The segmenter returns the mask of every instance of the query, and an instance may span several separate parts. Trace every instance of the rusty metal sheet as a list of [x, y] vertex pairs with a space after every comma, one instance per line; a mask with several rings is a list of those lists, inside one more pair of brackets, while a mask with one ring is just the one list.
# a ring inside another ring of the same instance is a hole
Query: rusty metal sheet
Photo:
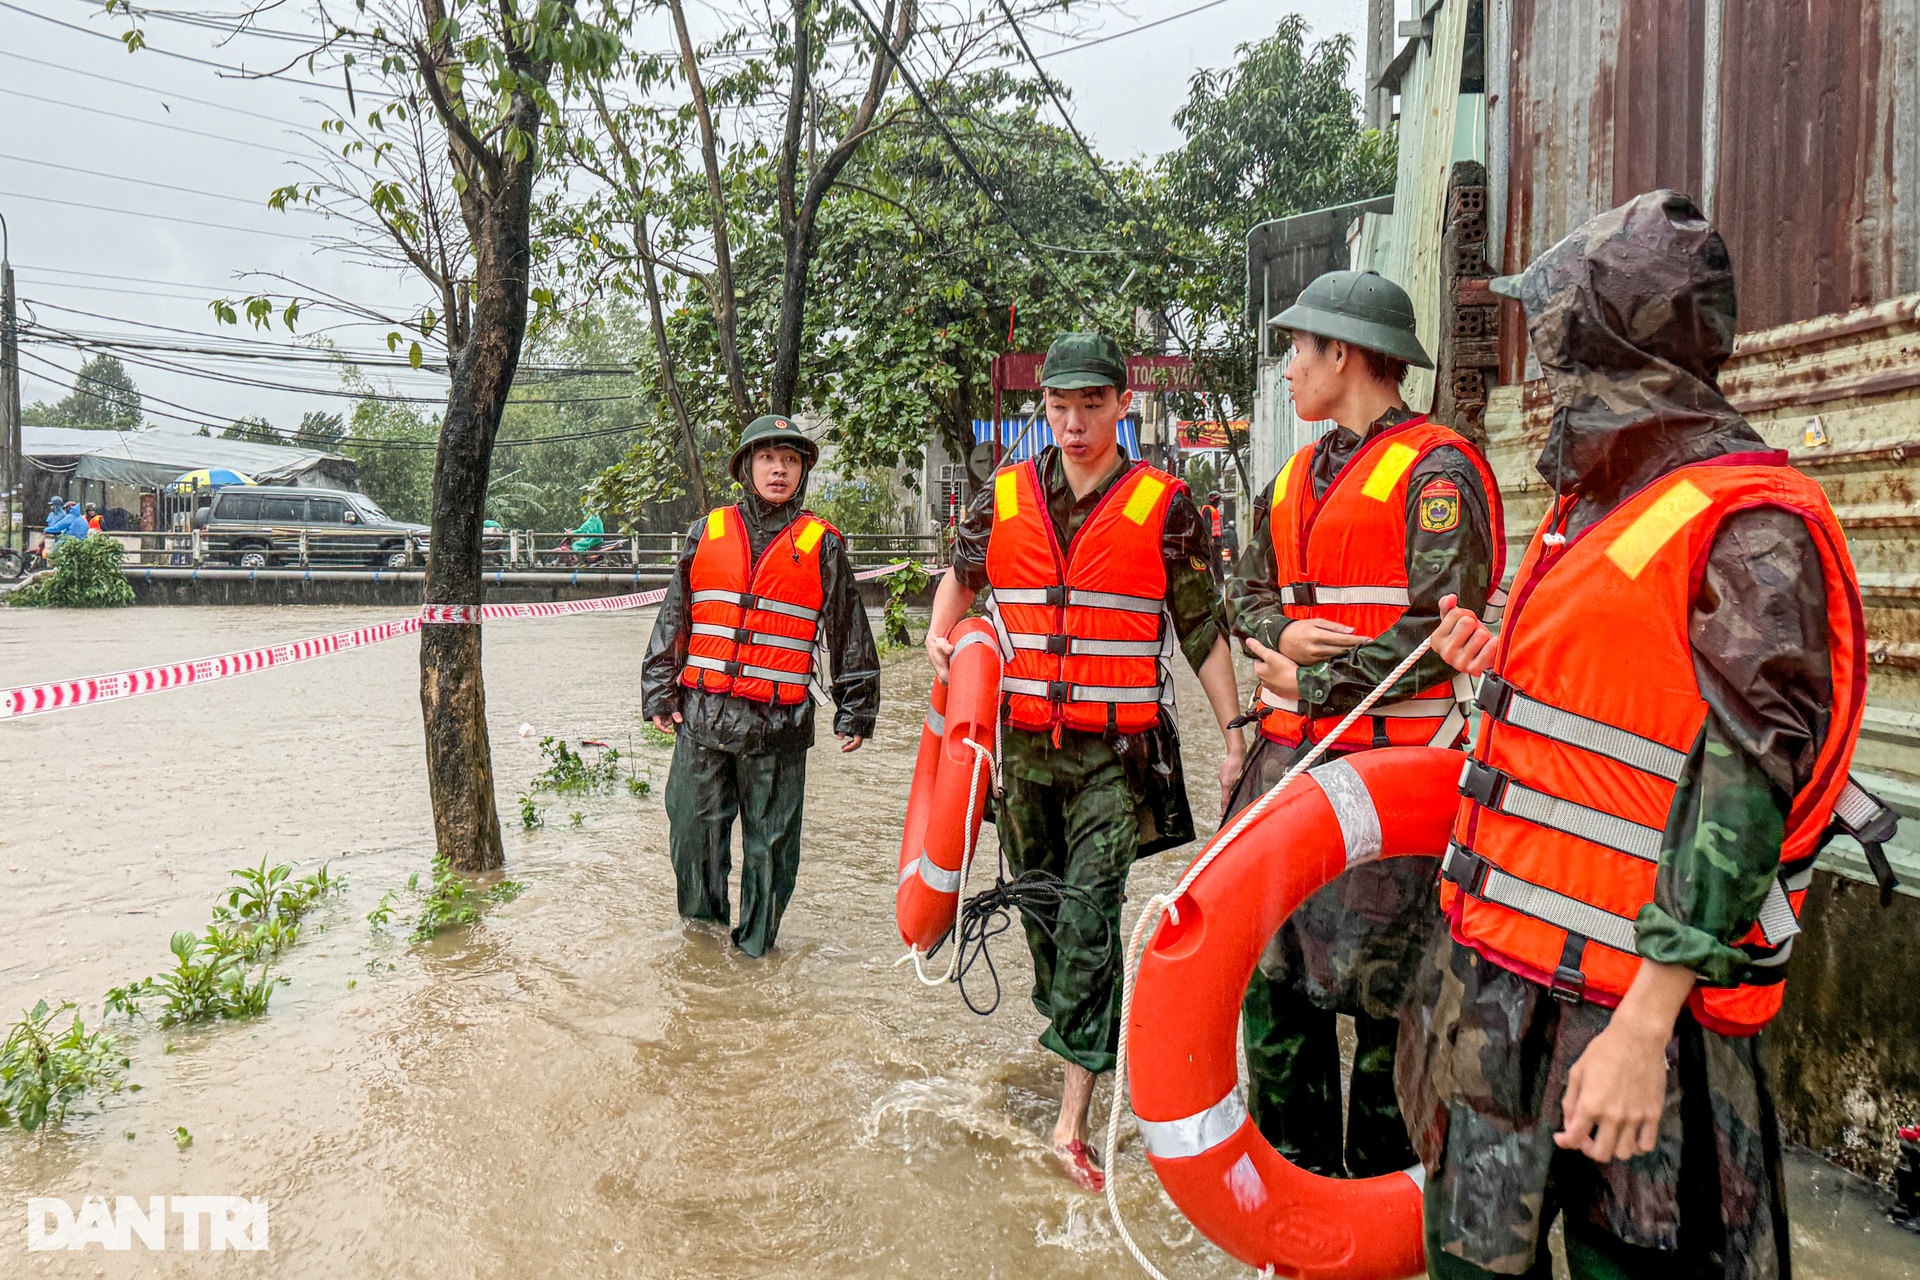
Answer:
[[[1768, 0], [1599, 0], [1576, 6], [1541, 0], [1502, 0], [1499, 28], [1507, 32], [1506, 171], [1495, 180], [1505, 193], [1503, 265], [1515, 271], [1586, 218], [1641, 191], [1665, 185], [1700, 197], [1728, 240], [1740, 293], [1742, 331], [1759, 331], [1920, 291], [1920, 0], [1838, 0], [1817, 4]], [[1521, 380], [1525, 352], [1517, 309], [1510, 309], [1502, 336], [1502, 381]]]
[[1721, 117], [1715, 216], [1734, 253], [1743, 327], [1757, 329], [1856, 307], [1918, 289], [1912, 207], [1920, 191], [1916, 167], [1915, 31], [1920, 5], [1911, 0], [1829, 0], [1821, 4], [1745, 3], [1724, 6], [1719, 79]]
[[[1826, 491], [1848, 536], [1865, 604], [1871, 659], [1868, 724], [1856, 760], [1867, 769], [1920, 778], [1920, 292], [1878, 304], [1741, 336], [1721, 377], [1722, 389], [1771, 445], [1784, 449]], [[1490, 458], [1506, 504], [1512, 564], [1545, 513], [1548, 491], [1534, 469], [1553, 413], [1544, 380], [1496, 390], [1485, 413]]]

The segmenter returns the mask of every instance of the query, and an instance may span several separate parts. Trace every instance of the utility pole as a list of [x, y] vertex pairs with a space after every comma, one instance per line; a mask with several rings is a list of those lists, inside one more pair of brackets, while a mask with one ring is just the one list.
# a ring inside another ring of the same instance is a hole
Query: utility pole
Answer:
[[19, 545], [24, 546], [23, 497], [24, 467], [23, 463], [15, 283], [9, 256], [8, 232], [4, 218], [0, 215], [0, 428], [0, 501], [0, 546], [14, 546], [17, 527], [20, 537]]

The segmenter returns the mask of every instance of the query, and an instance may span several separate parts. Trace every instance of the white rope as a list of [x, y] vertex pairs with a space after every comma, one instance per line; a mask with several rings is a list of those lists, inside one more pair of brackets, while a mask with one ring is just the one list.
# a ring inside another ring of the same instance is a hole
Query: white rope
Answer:
[[[1431, 635], [1419, 643], [1341, 722], [1262, 796], [1242, 812], [1225, 834], [1218, 836], [1170, 892], [1156, 895], [1145, 904], [1132, 930], [1122, 974], [1122, 996], [1113, 1093], [1106, 1134], [1107, 1174], [1104, 1195], [1117, 1232], [1136, 1262], [1154, 1280], [1170, 1280], [1144, 1254], [1124, 1224], [1117, 1197], [1117, 1144], [1121, 1109], [1126, 1093], [1126, 1070], [1129, 1022], [1142, 937], [1164, 912], [1178, 924], [1177, 901], [1184, 896], [1200, 875], [1263, 813], [1297, 777], [1317, 762], [1327, 749], [1425, 654], [1433, 641]], [[1272, 1275], [1270, 1267], [1256, 1274]]]
[[[963, 861], [960, 870], [961, 880], [955, 898], [955, 926], [957, 930], [960, 902], [964, 896], [977, 844], [978, 823], [972, 821], [978, 792], [982, 761], [997, 765], [993, 751], [969, 738], [964, 738], [963, 743], [974, 751], [967, 807], [962, 821], [966, 834], [963, 846]], [[895, 963], [895, 968], [911, 959], [917, 977], [923, 985], [934, 987], [944, 985], [952, 980], [956, 972], [960, 948], [959, 939], [954, 936], [946, 973], [937, 978], [929, 978], [922, 967], [923, 953], [915, 946]]]

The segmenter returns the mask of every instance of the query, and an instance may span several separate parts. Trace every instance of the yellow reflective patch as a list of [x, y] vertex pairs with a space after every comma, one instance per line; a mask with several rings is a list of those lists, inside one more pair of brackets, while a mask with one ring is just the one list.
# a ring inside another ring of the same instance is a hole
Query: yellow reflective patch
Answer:
[[1694, 518], [1712, 505], [1710, 499], [1688, 480], [1683, 478], [1675, 483], [1627, 527], [1609, 546], [1606, 555], [1631, 579], [1635, 579], [1659, 550]]
[[716, 540], [726, 536], [725, 508], [717, 508], [710, 511], [707, 521], [706, 539]]
[[1419, 455], [1418, 451], [1405, 443], [1395, 442], [1386, 448], [1362, 488], [1363, 495], [1377, 501], [1387, 501], [1392, 495], [1399, 481]]
[[803, 554], [811, 554], [824, 535], [825, 525], [817, 520], [809, 520], [804, 528], [795, 538], [795, 546]]
[[1143, 477], [1123, 508], [1123, 514], [1136, 525], [1143, 525], [1167, 487], [1165, 482], [1152, 475]]
[[1003, 470], [995, 476], [995, 495], [996, 519], [1003, 521], [1014, 519], [1018, 514], [1019, 508], [1017, 474], [1014, 470]]
[[1299, 455], [1296, 453], [1288, 458], [1276, 477], [1270, 500], [1270, 510], [1277, 511], [1281, 506], [1286, 494], [1291, 471]]

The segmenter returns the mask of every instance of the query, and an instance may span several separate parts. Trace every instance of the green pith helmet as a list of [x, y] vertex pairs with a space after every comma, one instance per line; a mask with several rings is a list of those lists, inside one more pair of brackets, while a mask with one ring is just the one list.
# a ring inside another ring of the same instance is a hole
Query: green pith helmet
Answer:
[[747, 464], [754, 450], [760, 446], [774, 444], [790, 446], [800, 453], [806, 468], [811, 469], [818, 459], [818, 448], [789, 417], [775, 415], [765, 415], [754, 420], [744, 431], [729, 464], [729, 471], [733, 478], [744, 486], [752, 487]]
[[1326, 273], [1315, 279], [1273, 323], [1290, 330], [1310, 333], [1380, 352], [1424, 369], [1434, 366], [1416, 335], [1414, 310], [1410, 298], [1402, 288], [1375, 272], [1343, 270]]

